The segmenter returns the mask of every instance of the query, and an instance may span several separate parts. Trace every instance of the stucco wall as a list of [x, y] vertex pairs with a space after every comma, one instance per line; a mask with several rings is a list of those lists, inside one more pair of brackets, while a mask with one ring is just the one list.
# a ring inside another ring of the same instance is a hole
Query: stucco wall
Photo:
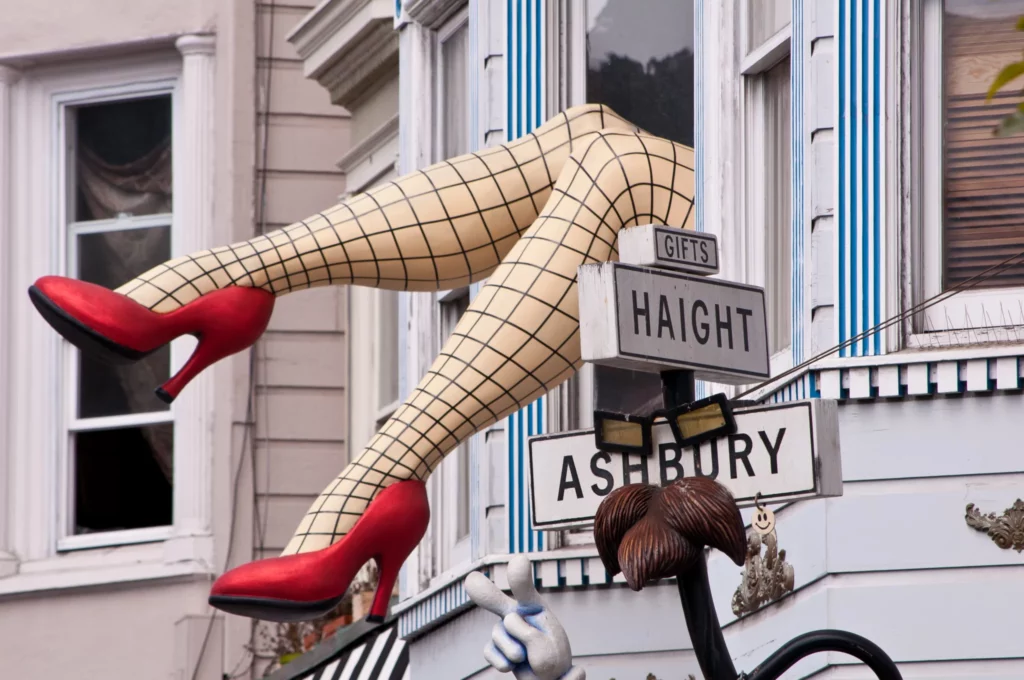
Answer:
[[29, 2], [5, 2], [3, 8], [3, 18], [0, 22], [0, 58], [144, 40], [213, 28], [216, 11], [217, 0], [91, 0], [87, 2], [62, 0], [33, 0]]
[[[192, 669], [187, 663], [191, 644], [185, 639], [183, 626], [177, 625], [184, 610], [204, 612], [209, 583], [202, 579], [198, 582], [75, 591], [4, 601], [0, 609], [0, 660], [5, 678], [59, 678], [64, 677], [157, 680], [189, 677]], [[214, 639], [214, 654], [209, 654], [198, 677], [202, 680], [221, 678], [219, 646]], [[208, 619], [200, 620], [203, 634]]]

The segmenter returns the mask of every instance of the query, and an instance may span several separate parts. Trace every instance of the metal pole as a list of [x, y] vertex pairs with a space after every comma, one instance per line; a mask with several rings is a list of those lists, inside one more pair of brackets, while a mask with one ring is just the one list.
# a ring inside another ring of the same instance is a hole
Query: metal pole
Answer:
[[[725, 641], [715, 608], [710, 587], [705, 556], [703, 552], [694, 566], [677, 576], [678, 588], [690, 638], [702, 673], [706, 680], [736, 680], [737, 674]], [[693, 402], [695, 398], [695, 380], [693, 372], [688, 370], [672, 370], [661, 373], [665, 409]]]
[[678, 588], [688, 630], [695, 654], [703, 676], [707, 680], [736, 680], [737, 674], [723, 635], [714, 605], [709, 582], [705, 555], [702, 554], [692, 568], [677, 576]]
[[796, 637], [779, 649], [748, 675], [741, 675], [739, 680], [775, 680], [802, 658], [818, 652], [835, 651], [848, 654], [864, 662], [874, 673], [879, 680], [902, 680], [902, 675], [893, 660], [877, 645], [864, 637], [844, 631], [836, 630], [818, 630]]

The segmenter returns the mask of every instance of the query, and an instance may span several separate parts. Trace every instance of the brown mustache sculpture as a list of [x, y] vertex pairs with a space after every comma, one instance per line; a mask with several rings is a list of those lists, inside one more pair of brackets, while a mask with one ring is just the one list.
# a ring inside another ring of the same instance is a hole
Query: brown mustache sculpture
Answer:
[[740, 566], [744, 564], [746, 549], [746, 534], [740, 512], [731, 494], [723, 485], [704, 477], [678, 479], [665, 487], [643, 484], [631, 484], [615, 490], [601, 503], [596, 514], [594, 533], [599, 554], [606, 569], [612, 577], [622, 571], [630, 588], [635, 591], [641, 590], [646, 583], [686, 572], [702, 559], [704, 545], [718, 549]]

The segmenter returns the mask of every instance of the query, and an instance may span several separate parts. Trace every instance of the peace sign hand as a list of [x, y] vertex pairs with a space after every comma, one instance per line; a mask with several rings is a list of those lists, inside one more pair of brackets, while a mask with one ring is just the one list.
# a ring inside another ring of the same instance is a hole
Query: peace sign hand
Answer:
[[563, 628], [555, 617], [543, 604], [534, 586], [531, 562], [524, 556], [520, 555], [511, 559], [508, 565], [508, 579], [515, 599], [508, 597], [491, 581], [478, 571], [468, 574], [464, 585], [469, 596], [476, 605], [503, 618], [493, 629], [491, 642], [484, 648], [484, 658], [499, 672], [512, 672], [517, 680], [585, 680], [585, 672], [581, 667], [573, 666], [570, 644]]

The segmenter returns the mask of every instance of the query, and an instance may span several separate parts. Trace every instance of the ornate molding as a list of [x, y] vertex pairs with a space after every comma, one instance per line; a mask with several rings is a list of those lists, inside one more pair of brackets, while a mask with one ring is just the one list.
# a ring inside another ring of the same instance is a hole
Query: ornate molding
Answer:
[[467, 0], [404, 0], [403, 9], [411, 19], [429, 28], [435, 28], [460, 9], [467, 5]]
[[315, 76], [318, 82], [329, 91], [333, 103], [351, 108], [363, 97], [373, 91], [388, 79], [387, 74], [392, 71], [397, 78], [399, 61], [399, 37], [390, 20], [377, 22], [360, 36], [357, 42], [343, 55], [339, 56]]
[[777, 537], [774, 531], [766, 535], [763, 542], [766, 547], [764, 557], [761, 556], [762, 538], [756, 531], [752, 531], [747, 541], [747, 554], [741, 582], [732, 598], [732, 611], [737, 617], [755, 612], [765, 605], [777, 600], [794, 589], [795, 577], [792, 565], [786, 562], [786, 551], [777, 549]]
[[398, 34], [394, 27], [394, 0], [331, 0], [321, 4], [307, 16], [287, 37], [303, 61], [305, 77], [314, 79], [329, 91], [333, 103], [348, 107], [355, 100], [373, 88], [382, 71], [398, 68]]
[[1024, 551], [1024, 502], [1019, 497], [1011, 507], [1003, 511], [1002, 515], [998, 516], [994, 513], [983, 515], [972, 502], [966, 506], [965, 521], [968, 526], [980, 532], [986, 533], [999, 548], [1006, 549], [1013, 549], [1019, 553]]

